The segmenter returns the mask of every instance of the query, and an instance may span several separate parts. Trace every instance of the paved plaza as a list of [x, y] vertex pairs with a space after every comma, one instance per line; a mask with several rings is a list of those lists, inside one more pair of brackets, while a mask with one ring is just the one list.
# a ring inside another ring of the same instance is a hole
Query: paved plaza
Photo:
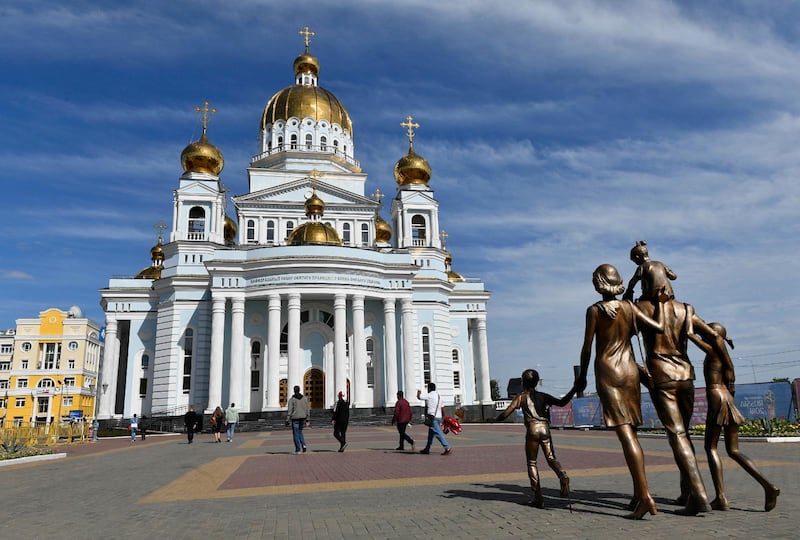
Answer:
[[[528, 507], [529, 493], [523, 445], [524, 429], [521, 424], [467, 424], [461, 434], [448, 436], [455, 453], [443, 457], [435, 441], [431, 455], [395, 451], [397, 436], [393, 427], [352, 427], [348, 432], [348, 449], [341, 454], [328, 426], [317, 426], [305, 432], [309, 452], [294, 456], [290, 430], [237, 434], [233, 443], [214, 443], [209, 434], [201, 434], [191, 446], [181, 435], [149, 436], [132, 444], [128, 438], [104, 439], [96, 443], [61, 447], [66, 458], [0, 467], [4, 518], [0, 523], [0, 539], [114, 538], [340, 539], [351, 538], [667, 538], [797, 538], [800, 506], [800, 443], [741, 442], [742, 451], [755, 460], [762, 472], [782, 490], [775, 510], [765, 514], [763, 490], [728, 458], [724, 458], [726, 489], [732, 510], [691, 517], [677, 516], [671, 500], [678, 495], [678, 473], [665, 437], [642, 437], [648, 480], [660, 513], [636, 522], [623, 519], [633, 486], [614, 432], [566, 430], [553, 431], [557, 455], [571, 477], [572, 499], [558, 498], [558, 480], [540, 456], [546, 509]], [[700, 439], [695, 441], [702, 472], [711, 498], [713, 489]], [[415, 425], [409, 429], [419, 449], [424, 445], [425, 426]]]

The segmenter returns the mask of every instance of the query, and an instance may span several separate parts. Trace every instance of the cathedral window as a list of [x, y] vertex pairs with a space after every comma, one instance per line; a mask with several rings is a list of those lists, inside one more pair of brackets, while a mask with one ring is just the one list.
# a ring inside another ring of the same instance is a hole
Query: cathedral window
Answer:
[[190, 209], [189, 213], [188, 232], [188, 240], [204, 240], [205, 226], [205, 212], [203, 208], [197, 206]]
[[305, 139], [306, 149], [308, 150], [312, 150], [313, 148], [313, 136], [310, 134], [306, 134]]
[[338, 153], [339, 148], [339, 142], [338, 140], [334, 140], [333, 144], [334, 148], [334, 152], [337, 153]]
[[286, 238], [288, 239], [294, 228], [294, 224], [293, 221], [287, 221], [286, 226]]
[[369, 241], [369, 225], [365, 223], [361, 225], [361, 245], [364, 246], [368, 246], [370, 242]]
[[414, 215], [411, 219], [413, 246], [426, 246], [426, 225], [425, 218], [421, 215]]
[[183, 364], [182, 387], [183, 394], [188, 394], [191, 387], [191, 377], [193, 353], [193, 331], [191, 328], [187, 328], [184, 335], [183, 352]]
[[277, 139], [277, 146], [279, 151], [282, 150], [284, 142], [283, 141], [283, 137], [281, 136], [280, 135]]
[[260, 374], [261, 359], [262, 357], [261, 350], [262, 350], [260, 341], [254, 341], [251, 345], [251, 391], [259, 391], [261, 383]]
[[149, 355], [145, 353], [146, 354], [142, 354], [141, 359], [141, 369], [146, 370], [149, 368]]
[[139, 397], [142, 398], [146, 398], [147, 392], [147, 378], [140, 378], [139, 383]]
[[296, 150], [297, 148], [298, 138], [296, 134], [292, 134], [290, 138], [290, 149], [292, 150]]
[[266, 227], [266, 239], [268, 243], [273, 243], [275, 238], [275, 222], [272, 220], [268, 220]]
[[255, 240], [255, 232], [256, 234], [255, 225], [255, 221], [253, 220], [248, 220], [247, 223], [247, 242], [254, 242]]
[[351, 242], [351, 227], [349, 223], [345, 223], [344, 225], [343, 223], [342, 236], [343, 244], [349, 246]]
[[374, 368], [374, 341], [371, 337], [366, 339], [366, 343], [367, 365], [366, 364], [367, 371], [366, 375], [367, 379], [367, 386], [370, 388], [374, 388], [375, 369]]
[[424, 382], [426, 385], [431, 382], [431, 366], [430, 359], [431, 355], [430, 344], [430, 330], [426, 327], [422, 327], [422, 352], [423, 368]]
[[322, 136], [320, 140], [320, 150], [323, 152], [325, 152], [327, 148], [327, 138], [324, 136]]

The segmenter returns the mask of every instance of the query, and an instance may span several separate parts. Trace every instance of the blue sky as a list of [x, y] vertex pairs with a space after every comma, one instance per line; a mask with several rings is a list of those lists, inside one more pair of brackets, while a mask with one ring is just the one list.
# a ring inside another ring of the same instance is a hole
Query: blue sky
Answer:
[[[591, 284], [591, 273], [600, 263], [612, 263], [628, 279], [635, 269], [627, 254], [637, 239], [647, 240], [652, 258], [666, 262], [677, 274], [676, 297], [693, 305], [705, 320], [724, 322], [737, 347], [732, 354], [740, 383], [800, 376], [800, 180], [800, 29], [800, 5], [787, 2], [631, 2], [582, 2], [441, 0], [377, 1], [172, 1], [106, 2], [11, 0], [1, 6], [0, 143], [4, 252], [0, 262], [0, 328], [13, 328], [17, 318], [34, 316], [50, 307], [80, 306], [88, 318], [103, 321], [98, 292], [112, 276], [131, 276], [147, 265], [159, 221], [171, 222], [172, 192], [179, 184], [181, 150], [201, 133], [196, 107], [207, 98], [218, 111], [209, 125], [209, 138], [226, 156], [222, 179], [235, 196], [247, 192], [245, 168], [254, 153], [261, 110], [274, 92], [293, 82], [292, 61], [304, 47], [297, 30], [308, 24], [315, 33], [310, 50], [321, 62], [320, 84], [340, 98], [353, 119], [356, 155], [368, 177], [367, 190], [395, 193], [392, 168], [408, 147], [401, 122], [410, 113], [419, 124], [414, 149], [428, 160], [455, 271], [469, 277], [482, 277], [493, 294], [489, 307], [490, 368], [502, 387], [528, 366], [540, 369], [546, 392], [567, 391], [582, 343], [585, 308], [599, 299]], [[693, 350], [691, 359], [700, 367], [703, 355]]]

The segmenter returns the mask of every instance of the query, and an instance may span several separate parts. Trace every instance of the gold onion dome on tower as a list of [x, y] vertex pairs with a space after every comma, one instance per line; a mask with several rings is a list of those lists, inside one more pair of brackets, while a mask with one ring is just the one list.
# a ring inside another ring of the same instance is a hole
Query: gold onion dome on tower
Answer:
[[413, 128], [418, 128], [420, 124], [414, 123], [412, 117], [408, 116], [405, 122], [401, 123], [400, 125], [407, 128], [407, 134], [409, 141], [409, 149], [407, 155], [398, 160], [394, 168], [394, 176], [397, 184], [401, 186], [410, 184], [427, 185], [431, 176], [431, 168], [426, 159], [416, 154], [413, 148], [413, 141], [414, 133]]
[[[286, 121], [290, 118], [303, 119], [310, 116], [315, 122], [326, 120], [332, 124], [337, 124], [352, 137], [353, 133], [352, 122], [348, 112], [339, 100], [330, 92], [319, 86], [316, 81], [320, 70], [319, 60], [308, 52], [309, 38], [314, 32], [309, 32], [307, 26], [305, 31], [299, 33], [306, 36], [305, 52], [297, 57], [294, 62], [294, 68], [296, 84], [287, 87], [274, 94], [267, 104], [262, 114], [260, 125], [260, 129], [264, 130], [268, 126], [282, 120]], [[308, 78], [301, 77], [304, 73], [313, 76]]]
[[221, 151], [215, 146], [208, 141], [206, 133], [209, 113], [215, 113], [216, 109], [208, 107], [209, 102], [205, 100], [203, 108], [196, 107], [194, 111], [203, 113], [203, 131], [199, 140], [191, 143], [181, 152], [181, 162], [185, 172], [199, 172], [206, 173], [218, 176], [224, 166], [224, 160]]
[[136, 274], [135, 279], [160, 279], [163, 268], [163, 264], [165, 259], [165, 255], [163, 249], [162, 231], [167, 227], [161, 222], [155, 228], [159, 230], [159, 234], [157, 244], [151, 248], [150, 252], [151, 260], [151, 265], [141, 270]]
[[224, 227], [223, 234], [226, 245], [231, 245], [234, 243], [238, 229], [237, 223], [232, 219], [226, 215], [224, 221]]
[[449, 251], [445, 250], [445, 263], [448, 280], [450, 283], [464, 282], [465, 280], [462, 275], [452, 270], [451, 266], [452, 264], [452, 256]]

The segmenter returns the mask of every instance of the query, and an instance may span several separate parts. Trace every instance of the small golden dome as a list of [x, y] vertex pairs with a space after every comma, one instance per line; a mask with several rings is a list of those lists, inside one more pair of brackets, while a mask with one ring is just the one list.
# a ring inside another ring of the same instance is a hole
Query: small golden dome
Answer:
[[307, 216], [316, 215], [323, 215], [325, 208], [325, 204], [317, 195], [315, 190], [314, 193], [306, 200], [305, 205], [305, 211]]
[[182, 165], [185, 172], [202, 172], [218, 176], [224, 166], [224, 160], [222, 154], [218, 148], [209, 142], [204, 131], [199, 140], [191, 143], [182, 151], [181, 156]]
[[297, 57], [294, 62], [294, 70], [296, 76], [302, 73], [310, 73], [317, 76], [319, 72], [320, 66], [318, 59], [306, 51], [306, 52]]
[[162, 246], [162, 239], [160, 234], [159, 236], [158, 242], [150, 251], [152, 264], [149, 266], [142, 269], [136, 274], [135, 279], [160, 279], [163, 267], [163, 263], [165, 259], [165, 255]]
[[230, 245], [234, 244], [236, 236], [238, 229], [237, 223], [233, 220], [230, 217], [226, 216], [224, 222], [224, 239], [226, 244]]
[[287, 244], [292, 246], [303, 245], [332, 245], [341, 246], [342, 242], [336, 230], [331, 226], [321, 222], [313, 221], [304, 224], [293, 230], [287, 240]]
[[389, 243], [392, 233], [392, 229], [389, 223], [382, 219], [380, 215], [376, 215], [376, 242], [381, 243]]
[[452, 283], [460, 282], [464, 282], [465, 280], [462, 275], [456, 272], [451, 269], [452, 260], [452, 256], [449, 251], [445, 250], [445, 260], [446, 272], [448, 277], [448, 281]]
[[398, 185], [418, 184], [427, 185], [431, 176], [431, 168], [429, 164], [425, 159], [414, 152], [413, 148], [409, 148], [408, 154], [399, 160], [396, 164], [394, 170], [394, 176]]
[[161, 242], [160, 241], [157, 245], [152, 248], [150, 252], [151, 256], [151, 260], [155, 263], [161, 264], [165, 260], [165, 256], [163, 250]]

